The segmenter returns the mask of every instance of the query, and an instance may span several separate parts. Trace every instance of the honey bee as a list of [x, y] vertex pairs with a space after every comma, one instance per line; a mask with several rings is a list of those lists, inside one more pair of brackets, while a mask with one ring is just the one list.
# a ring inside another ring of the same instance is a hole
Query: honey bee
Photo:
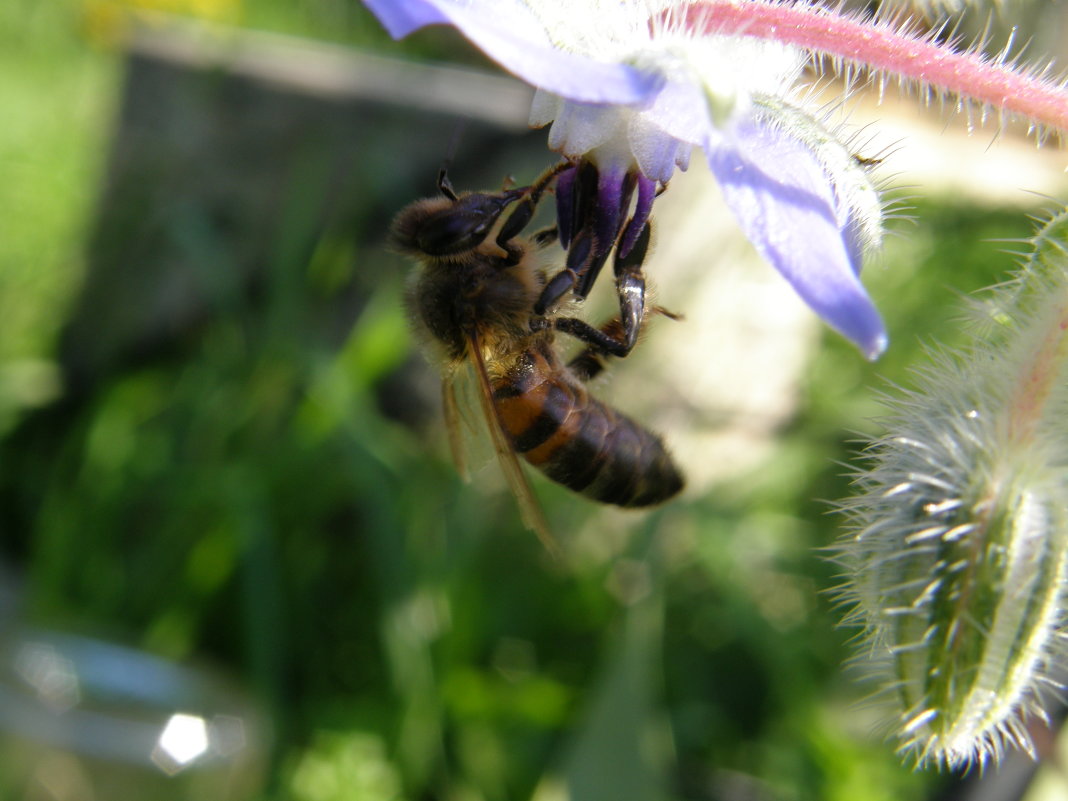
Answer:
[[[584, 383], [604, 369], [607, 355], [625, 355], [633, 346], [638, 326], [619, 317], [598, 329], [575, 317], [533, 312], [547, 280], [546, 268], [539, 266], [538, 252], [557, 241], [555, 228], [520, 237], [557, 175], [568, 166], [566, 162], [549, 169], [531, 185], [492, 193], [456, 193], [443, 169], [437, 181], [441, 196], [416, 201], [397, 214], [390, 233], [395, 248], [416, 258], [419, 265], [411, 280], [406, 303], [416, 326], [439, 355], [442, 365], [442, 396], [451, 449], [459, 470], [465, 475], [455, 381], [465, 365], [472, 365], [481, 408], [502, 467], [516, 496], [526, 525], [549, 543], [547, 526], [516, 454], [552, 480], [593, 500], [623, 507], [646, 507], [665, 501], [680, 491], [684, 480], [659, 436], [592, 395]], [[638, 273], [649, 245], [650, 231], [648, 224], [625, 259], [617, 255], [616, 275]], [[586, 344], [580, 354], [566, 364], [553, 343], [557, 331]], [[585, 253], [568, 252], [569, 264], [586, 257]]]

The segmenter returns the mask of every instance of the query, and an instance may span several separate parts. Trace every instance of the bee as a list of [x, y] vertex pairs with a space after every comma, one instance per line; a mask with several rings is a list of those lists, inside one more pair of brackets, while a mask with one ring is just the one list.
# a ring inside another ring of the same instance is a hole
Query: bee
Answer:
[[[558, 241], [555, 227], [520, 237], [557, 175], [568, 166], [566, 162], [549, 169], [531, 185], [492, 193], [456, 193], [443, 169], [438, 175], [439, 196], [416, 201], [401, 211], [392, 224], [391, 237], [394, 247], [418, 260], [405, 300], [411, 317], [442, 362], [442, 398], [451, 449], [459, 470], [465, 475], [456, 382], [465, 365], [473, 367], [479, 401], [502, 468], [516, 496], [526, 525], [548, 542], [548, 528], [518, 459], [519, 455], [553, 481], [596, 501], [628, 508], [656, 505], [679, 493], [685, 482], [659, 436], [591, 394], [585, 383], [604, 369], [607, 356], [626, 354], [634, 346], [637, 326], [618, 317], [598, 329], [578, 318], [533, 312], [548, 279], [537, 253]], [[638, 273], [649, 245], [651, 230], [648, 224], [625, 258], [617, 255], [616, 275]], [[586, 347], [566, 364], [554, 344], [557, 332], [575, 338]], [[571, 250], [568, 263], [580, 262], [588, 254]]]

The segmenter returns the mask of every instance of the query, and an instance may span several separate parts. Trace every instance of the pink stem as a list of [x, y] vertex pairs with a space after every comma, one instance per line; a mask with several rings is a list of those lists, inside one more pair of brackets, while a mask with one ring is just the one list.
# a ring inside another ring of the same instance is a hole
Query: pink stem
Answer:
[[685, 24], [702, 33], [733, 33], [788, 43], [812, 52], [857, 63], [870, 69], [894, 73], [1025, 117], [1043, 126], [1068, 132], [1068, 92], [1062, 85], [1017, 71], [1007, 64], [994, 62], [976, 52], [955, 52], [917, 35], [847, 17], [824, 8], [806, 3], [788, 4], [771, 0], [703, 0], [676, 11]]

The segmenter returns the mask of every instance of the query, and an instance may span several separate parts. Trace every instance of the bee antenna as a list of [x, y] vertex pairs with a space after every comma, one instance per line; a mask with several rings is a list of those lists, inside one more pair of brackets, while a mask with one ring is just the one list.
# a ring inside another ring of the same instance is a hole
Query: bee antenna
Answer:
[[448, 170], [459, 147], [460, 141], [466, 128], [466, 121], [461, 120], [456, 123], [452, 133], [444, 161], [439, 171], [437, 185], [439, 190], [444, 196], [453, 201], [459, 200], [447, 174]]
[[438, 174], [437, 185], [440, 192], [449, 199], [455, 201], [459, 199], [450, 180], [447, 173], [450, 162], [447, 161], [439, 170]]

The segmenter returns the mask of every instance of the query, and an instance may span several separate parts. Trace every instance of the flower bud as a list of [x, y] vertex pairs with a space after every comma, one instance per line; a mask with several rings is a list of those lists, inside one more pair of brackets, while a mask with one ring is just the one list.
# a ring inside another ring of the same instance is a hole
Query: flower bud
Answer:
[[1034, 241], [1035, 252], [1014, 280], [995, 288], [983, 308], [987, 324], [977, 328], [977, 341], [963, 353], [933, 353], [931, 364], [917, 373], [917, 388], [891, 401], [887, 435], [866, 450], [867, 466], [856, 474], [857, 495], [840, 506], [850, 519], [850, 533], [837, 545], [837, 557], [848, 571], [840, 595], [851, 611], [847, 622], [863, 626], [868, 646], [862, 657], [896, 710], [896, 737], [901, 750], [919, 762], [958, 766], [998, 759], [1007, 744], [1033, 751], [1024, 722], [1030, 713], [1042, 717], [1043, 691], [1056, 686], [1050, 673], [1064, 654], [1064, 612], [1068, 582], [1068, 416], [1068, 264], [1062, 238], [1068, 214], [1052, 220]]

